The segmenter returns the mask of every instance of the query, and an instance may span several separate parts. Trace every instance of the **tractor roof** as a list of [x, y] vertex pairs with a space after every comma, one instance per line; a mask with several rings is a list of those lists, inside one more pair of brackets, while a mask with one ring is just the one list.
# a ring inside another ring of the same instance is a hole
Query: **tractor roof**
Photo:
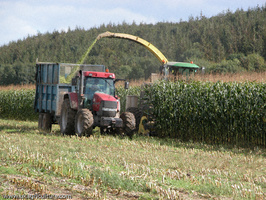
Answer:
[[167, 64], [168, 66], [184, 68], [199, 69], [199, 65], [198, 67], [197, 65], [192, 63], [178, 62], [168, 62]]
[[102, 78], [116, 79], [115, 78], [115, 74], [113, 73], [100, 72], [88, 71], [83, 71], [84, 76], [87, 77]]

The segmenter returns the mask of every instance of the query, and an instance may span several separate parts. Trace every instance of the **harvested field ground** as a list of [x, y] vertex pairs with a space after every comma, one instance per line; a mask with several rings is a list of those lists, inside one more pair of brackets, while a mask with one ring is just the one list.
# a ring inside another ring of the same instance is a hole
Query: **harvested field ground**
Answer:
[[243, 82], [247, 81], [254, 82], [262, 82], [262, 83], [266, 82], [266, 72], [259, 72], [261, 73], [255, 72], [245, 72], [241, 73], [237, 73], [231, 74], [232, 73], [224, 74], [214, 74], [196, 75], [194, 79], [194, 80], [203, 81], [208, 81], [215, 82], [219, 81], [228, 82]]
[[[195, 75], [195, 77], [191, 79], [193, 80], [200, 81], [206, 81], [215, 82], [219, 81], [228, 82], [243, 82], [247, 81], [256, 82], [260, 82], [265, 83], [266, 81], [266, 72], [241, 72], [243, 73], [239, 73], [231, 74], [233, 73], [223, 74], [205, 74]], [[31, 85], [14, 85], [4, 86], [0, 86], [0, 90], [10, 90], [29, 89], [35, 89], [35, 85], [33, 84]], [[149, 82], [150, 80], [149, 79], [145, 80], [143, 79], [139, 79], [141, 80], [130, 80], [130, 86], [139, 86], [143, 84], [145, 82]], [[124, 86], [124, 82], [119, 82], [115, 85], [120, 86]]]
[[90, 138], [69, 137], [60, 135], [58, 126], [55, 127], [52, 133], [42, 133], [37, 130], [37, 122], [30, 122], [0, 119], [0, 200], [7, 195], [28, 195], [32, 194], [61, 195], [70, 195], [74, 199], [262, 199], [266, 199], [266, 154], [265, 149], [256, 148], [250, 149], [244, 149], [222, 146], [213, 146], [195, 143], [184, 143], [171, 139], [159, 139], [150, 137], [134, 136], [132, 140], [116, 136], [100, 135], [97, 129]]

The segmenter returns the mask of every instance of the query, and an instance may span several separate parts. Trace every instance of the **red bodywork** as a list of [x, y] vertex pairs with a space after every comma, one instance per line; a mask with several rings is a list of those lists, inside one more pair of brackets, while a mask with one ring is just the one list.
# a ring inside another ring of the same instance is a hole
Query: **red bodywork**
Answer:
[[98, 72], [89, 71], [85, 71], [84, 73], [83, 71], [83, 75], [87, 77], [91, 77], [106, 78], [110, 78], [115, 79], [115, 75], [114, 73]]
[[103, 101], [116, 101], [117, 103], [117, 99], [114, 97], [110, 95], [102, 93], [95, 93], [93, 99], [93, 111], [99, 111], [100, 107], [100, 103]]
[[71, 92], [69, 93], [70, 103], [72, 105], [70, 105], [72, 109], [73, 109], [77, 110], [78, 108], [78, 94], [75, 92]]

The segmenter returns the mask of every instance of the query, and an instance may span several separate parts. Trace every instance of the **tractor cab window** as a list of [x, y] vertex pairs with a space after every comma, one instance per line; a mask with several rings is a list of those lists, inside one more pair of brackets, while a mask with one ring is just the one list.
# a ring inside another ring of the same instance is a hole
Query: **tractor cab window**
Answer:
[[108, 94], [114, 96], [114, 90], [115, 92], [114, 84], [114, 80], [112, 79], [97, 78], [93, 77], [86, 77], [85, 80], [85, 85], [84, 83], [85, 88], [84, 89], [84, 93], [87, 95], [88, 99], [92, 99], [95, 92], [103, 93]]

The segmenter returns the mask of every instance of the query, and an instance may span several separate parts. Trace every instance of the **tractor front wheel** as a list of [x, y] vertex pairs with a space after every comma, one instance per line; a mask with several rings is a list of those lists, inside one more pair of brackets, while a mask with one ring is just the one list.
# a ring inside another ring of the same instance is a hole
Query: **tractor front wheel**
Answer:
[[130, 107], [125, 111], [128, 112], [129, 112], [133, 114], [134, 115], [136, 124], [135, 130], [138, 134], [139, 129], [139, 125], [142, 117], [143, 116], [143, 112], [138, 108], [134, 107]]
[[136, 129], [136, 122], [134, 114], [133, 114], [130, 112], [125, 112], [121, 114], [120, 117], [122, 119], [123, 123], [122, 133], [130, 137], [132, 137], [133, 134], [135, 129]]
[[79, 137], [84, 136], [89, 136], [93, 133], [92, 132], [94, 121], [93, 116], [90, 110], [88, 109], [82, 109], [80, 110], [79, 110], [76, 116], [75, 125], [75, 130], [77, 134]]

